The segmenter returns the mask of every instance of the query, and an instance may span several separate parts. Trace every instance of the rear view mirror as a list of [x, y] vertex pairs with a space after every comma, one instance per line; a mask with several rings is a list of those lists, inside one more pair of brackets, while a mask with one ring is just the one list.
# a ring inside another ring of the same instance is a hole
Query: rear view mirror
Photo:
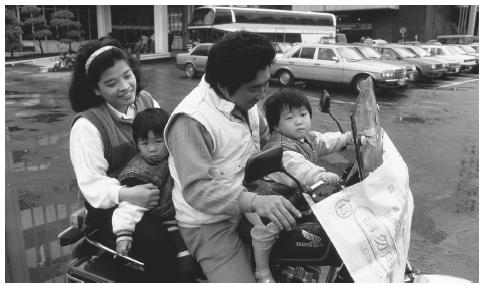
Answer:
[[318, 106], [321, 112], [326, 113], [330, 113], [330, 96], [327, 90], [323, 90], [323, 92], [320, 98], [319, 105], [320, 106]]
[[262, 178], [271, 173], [278, 172], [286, 172], [282, 162], [283, 148], [281, 147], [275, 147], [257, 154], [247, 160], [245, 171], [244, 183], [250, 183], [257, 180]]
[[334, 61], [339, 62], [339, 58], [335, 56], [334, 55], [331, 59], [333, 60], [331, 61]]

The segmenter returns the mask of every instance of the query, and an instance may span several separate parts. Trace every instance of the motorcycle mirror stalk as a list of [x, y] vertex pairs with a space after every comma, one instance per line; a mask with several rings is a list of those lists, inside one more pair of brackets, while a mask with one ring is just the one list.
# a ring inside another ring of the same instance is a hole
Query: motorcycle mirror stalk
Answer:
[[329, 114], [331, 118], [335, 121], [341, 133], [344, 133], [344, 131], [341, 126], [339, 122], [332, 114], [330, 110], [331, 100], [330, 101], [330, 96], [327, 90], [323, 90], [322, 94], [321, 95], [318, 107], [321, 112]]

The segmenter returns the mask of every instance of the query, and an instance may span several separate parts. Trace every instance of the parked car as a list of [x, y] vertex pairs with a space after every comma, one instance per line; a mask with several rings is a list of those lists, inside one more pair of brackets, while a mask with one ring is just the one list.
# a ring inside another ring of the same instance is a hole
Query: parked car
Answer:
[[272, 45], [273, 46], [275, 51], [276, 51], [276, 54], [283, 54], [291, 50], [292, 49], [292, 45], [291, 43], [283, 42], [273, 42]]
[[271, 66], [271, 76], [276, 77], [282, 86], [292, 85], [296, 79], [319, 81], [351, 85], [355, 92], [359, 93], [365, 80], [371, 75], [374, 79], [379, 87], [396, 87], [405, 85], [405, 72], [404, 68], [384, 63], [364, 60], [356, 51], [347, 47], [339, 45], [321, 44], [301, 44], [293, 47], [291, 51], [282, 56], [276, 58], [274, 62]]
[[[433, 58], [438, 60], [444, 63], [444, 66], [447, 68], [446, 75], [455, 75], [459, 73], [460, 71], [460, 62], [455, 59], [451, 57], [438, 57], [440, 58], [433, 57]], [[432, 58], [431, 54], [424, 49], [416, 45], [402, 45], [398, 47], [400, 47], [406, 49], [421, 58]]]
[[405, 69], [405, 76], [407, 81], [415, 81], [417, 73], [417, 69], [415, 65], [403, 62], [396, 60], [387, 59], [383, 59], [379, 53], [373, 48], [369, 46], [365, 45], [349, 45], [348, 47], [355, 49], [364, 59], [369, 60], [392, 64], [392, 65], [404, 67]]
[[439, 78], [445, 75], [446, 69], [443, 65], [443, 63], [433, 59], [427, 59], [419, 58], [414, 54], [404, 49], [397, 46], [389, 45], [383, 46], [375, 46], [374, 48], [381, 54], [383, 58], [397, 60], [411, 64], [414, 64], [417, 68], [418, 73], [416, 81], [424, 80], [430, 78]]
[[468, 45], [473, 48], [478, 54], [479, 52], [479, 43], [473, 43]]
[[421, 45], [421, 47], [425, 49], [432, 55], [439, 57], [451, 57], [459, 61], [461, 65], [461, 71], [469, 71], [477, 67], [477, 63], [475, 57], [464, 55], [459, 54], [455, 49], [448, 45]]
[[197, 74], [204, 73], [208, 56], [209, 51], [213, 44], [214, 43], [201, 43], [194, 47], [190, 52], [177, 54], [176, 59], [176, 66], [181, 69], [185, 71], [186, 76], [189, 78], [194, 78]]

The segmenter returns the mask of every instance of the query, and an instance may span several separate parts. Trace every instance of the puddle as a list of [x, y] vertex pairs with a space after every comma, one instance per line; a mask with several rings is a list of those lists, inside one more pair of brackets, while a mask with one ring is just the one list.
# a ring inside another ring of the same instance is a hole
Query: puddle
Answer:
[[31, 121], [31, 122], [46, 123], [50, 123], [64, 120], [62, 119], [68, 115], [64, 113], [55, 113], [41, 114], [30, 116], [25, 116], [22, 112], [21, 114], [17, 114], [22, 119], [27, 119]]
[[25, 129], [23, 128], [22, 128], [15, 126], [11, 126], [13, 127], [8, 127], [8, 131], [11, 132], [20, 131]]
[[426, 123], [427, 121], [428, 120], [420, 117], [414, 116], [410, 116], [408, 117], [400, 117], [397, 119], [399, 122], [408, 123]]

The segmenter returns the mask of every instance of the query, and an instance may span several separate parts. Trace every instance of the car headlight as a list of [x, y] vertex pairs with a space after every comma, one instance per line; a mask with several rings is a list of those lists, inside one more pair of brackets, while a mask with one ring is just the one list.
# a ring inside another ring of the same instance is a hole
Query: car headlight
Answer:
[[390, 70], [386, 70], [388, 71], [383, 71], [382, 73], [382, 77], [387, 78], [393, 78], [394, 76], [394, 71]]
[[431, 66], [431, 69], [435, 69], [436, 67], [435, 63], [434, 65], [433, 63]]
[[416, 66], [412, 66], [412, 70], [415, 71], [417, 70]]

